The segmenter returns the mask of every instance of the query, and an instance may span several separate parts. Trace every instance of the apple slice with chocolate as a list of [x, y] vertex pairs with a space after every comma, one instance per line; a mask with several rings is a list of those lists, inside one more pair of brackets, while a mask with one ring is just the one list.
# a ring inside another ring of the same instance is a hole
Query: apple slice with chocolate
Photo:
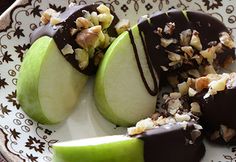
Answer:
[[112, 40], [112, 36], [116, 36], [114, 25], [118, 21], [116, 16], [111, 13], [109, 8], [102, 4], [79, 5], [71, 4], [64, 13], [59, 13], [52, 9], [47, 9], [42, 13], [41, 18], [42, 26], [36, 29], [30, 36], [32, 45], [30, 49], [26, 54], [26, 57], [23, 61], [18, 80], [17, 87], [17, 96], [23, 110], [31, 117], [40, 123], [49, 124], [57, 123], [65, 119], [75, 107], [76, 102], [87, 80], [88, 76], [94, 74], [104, 52], [111, 42]]
[[118, 125], [124, 126], [132, 124], [143, 117], [148, 116], [155, 108], [155, 96], [157, 95], [159, 79], [161, 87], [169, 82], [175, 88], [179, 82], [186, 80], [190, 76], [195, 78], [215, 72], [217, 68], [226, 66], [231, 63], [235, 58], [235, 48], [231, 37], [228, 30], [223, 23], [209, 15], [198, 12], [171, 10], [166, 13], [161, 12], [157, 12], [149, 16], [141, 18], [138, 24], [122, 35], [111, 45], [106, 54], [97, 74], [94, 91], [96, 104], [99, 110], [105, 118]]
[[[53, 162], [73, 162], [77, 161], [86, 162], [151, 162], [161, 161], [176, 162], [199, 162], [203, 156], [205, 152], [205, 148], [202, 142], [201, 137], [197, 136], [194, 143], [190, 143], [187, 141], [192, 139], [191, 135], [195, 134], [198, 130], [194, 128], [194, 126], [190, 124], [185, 127], [180, 124], [174, 124], [170, 125], [162, 126], [155, 129], [148, 130], [144, 133], [139, 135], [130, 137], [131, 136], [121, 135], [109, 136], [86, 139], [64, 142], [60, 142], [53, 145], [54, 154], [53, 155]], [[169, 156], [174, 155], [176, 156]]]
[[87, 81], [88, 77], [75, 69], [67, 62], [61, 54], [56, 45], [53, 39], [47, 36], [45, 36], [38, 39], [30, 48], [27, 53], [21, 66], [20, 72], [18, 77], [17, 88], [17, 99], [18, 99], [22, 109], [32, 118], [37, 121], [44, 124], [51, 124], [60, 122], [66, 119], [74, 109], [77, 102], [80, 94]]
[[158, 84], [159, 80], [155, 72], [153, 71], [149, 61], [147, 62], [147, 57], [145, 54], [138, 31], [138, 26], [135, 26], [131, 29], [133, 34], [133, 40], [137, 45], [137, 49], [140, 53], [140, 55], [134, 55], [133, 49], [128, 32], [126, 32], [118, 37], [111, 45], [107, 51], [101, 63], [98, 71], [96, 77], [94, 90], [94, 94], [96, 105], [101, 114], [110, 121], [117, 125], [122, 126], [129, 126], [134, 124], [138, 121], [151, 115], [155, 110], [156, 101], [156, 97], [158, 90]]
[[206, 133], [210, 140], [216, 142], [221, 143], [236, 144], [236, 121], [235, 116], [236, 112], [235, 108], [236, 106], [236, 102], [234, 101], [236, 94], [236, 73], [225, 73], [221, 74], [210, 74], [204, 77], [198, 78], [194, 81], [196, 86], [194, 88], [198, 93], [191, 98], [200, 104], [202, 114], [201, 121], [203, 127]]

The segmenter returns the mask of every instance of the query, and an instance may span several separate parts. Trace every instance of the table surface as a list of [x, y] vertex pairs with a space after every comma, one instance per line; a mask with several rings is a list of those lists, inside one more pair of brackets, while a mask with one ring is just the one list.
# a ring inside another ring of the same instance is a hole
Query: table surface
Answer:
[[[0, 15], [13, 3], [16, 1], [14, 0], [0, 0]], [[0, 162], [7, 162], [7, 161], [1, 153], [0, 151]]]

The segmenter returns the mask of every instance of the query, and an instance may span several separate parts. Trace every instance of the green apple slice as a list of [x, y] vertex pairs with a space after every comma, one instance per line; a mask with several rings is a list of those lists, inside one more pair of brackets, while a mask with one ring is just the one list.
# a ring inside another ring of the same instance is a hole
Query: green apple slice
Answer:
[[[117, 125], [122, 126], [129, 126], [134, 124], [138, 121], [152, 114], [155, 110], [156, 101], [156, 97], [149, 94], [144, 84], [139, 71], [133, 50], [133, 47], [130, 41], [129, 32], [125, 32], [117, 38], [111, 45], [107, 51], [101, 63], [96, 76], [94, 91], [95, 102], [98, 109], [105, 118]], [[139, 35], [138, 26], [133, 26], [132, 31], [135, 43], [139, 52], [139, 59], [142, 66], [142, 69], [147, 82], [151, 89], [154, 89], [154, 84], [147, 63], [145, 54], [141, 40]]]
[[21, 66], [20, 72], [18, 77], [17, 88], [17, 97], [22, 108], [30, 117], [39, 122], [45, 124], [51, 124], [60, 122], [66, 119], [68, 116], [74, 109], [79, 96], [82, 90], [86, 83], [88, 77], [74, 69], [64, 58], [58, 49], [53, 39], [47, 36], [45, 36], [38, 39], [30, 48], [25, 57]]
[[139, 139], [135, 138], [127, 137], [123, 135], [115, 135], [113, 136], [99, 137], [72, 141], [57, 143], [53, 145], [54, 154], [53, 155], [53, 162], [144, 162], [143, 151], [144, 146], [143, 145], [143, 141]]

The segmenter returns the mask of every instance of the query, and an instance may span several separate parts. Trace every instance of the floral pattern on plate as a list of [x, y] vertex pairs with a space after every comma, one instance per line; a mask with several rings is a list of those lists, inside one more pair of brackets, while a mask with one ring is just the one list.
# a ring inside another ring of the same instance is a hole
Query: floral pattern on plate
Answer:
[[[0, 141], [3, 146], [3, 157], [9, 160], [12, 155], [16, 161], [37, 162], [48, 162], [52, 160], [52, 144], [53, 144], [61, 140], [70, 139], [71, 135], [74, 138], [80, 138], [90, 136], [109, 134], [120, 132], [124, 130], [116, 130], [114, 125], [107, 123], [104, 119], [99, 119], [99, 126], [109, 127], [109, 131], [100, 132], [96, 128], [93, 133], [74, 130], [67, 134], [62, 130], [69, 129], [73, 129], [68, 126], [70, 122], [65, 124], [63, 123], [58, 126], [46, 126], [38, 123], [27, 117], [27, 116], [21, 109], [16, 97], [16, 89], [17, 77], [24, 54], [30, 46], [29, 41], [29, 36], [35, 28], [41, 25], [39, 21], [41, 12], [49, 7], [61, 12], [65, 10], [67, 5], [72, 2], [80, 4], [92, 3], [93, 2], [106, 4], [110, 9], [115, 11], [119, 17], [125, 17], [131, 20], [132, 24], [136, 22], [139, 16], [159, 10], [165, 11], [169, 9], [182, 9], [197, 10], [209, 13], [225, 23], [232, 33], [236, 36], [236, 4], [234, 0], [178, 0], [174, 1], [166, 0], [105, 0], [101, 1], [87, 0], [76, 0], [78, 1], [66, 0], [57, 1], [49, 0], [29, 0], [29, 1], [13, 8], [8, 14], [10, 14], [10, 20], [6, 28], [0, 31], [0, 131], [1, 137]], [[236, 147], [218, 147], [207, 144], [207, 153], [203, 161], [209, 161], [213, 162], [226, 161], [233, 162], [236, 158]], [[85, 123], [71, 121], [79, 126]], [[99, 114], [95, 114], [96, 119], [101, 118]], [[66, 138], [61, 138], [62, 135], [69, 136]], [[90, 101], [88, 101], [85, 106], [89, 106]], [[0, 22], [5, 18], [1, 17]], [[93, 123], [97, 123], [97, 121], [93, 121]], [[0, 159], [1, 162], [5, 159]], [[86, 101], [86, 94], [84, 98]], [[77, 134], [83, 134], [81, 136]]]

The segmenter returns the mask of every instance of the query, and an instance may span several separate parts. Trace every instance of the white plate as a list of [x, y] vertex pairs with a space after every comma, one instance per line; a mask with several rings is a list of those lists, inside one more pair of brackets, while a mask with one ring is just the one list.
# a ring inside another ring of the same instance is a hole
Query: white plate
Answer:
[[[0, 19], [0, 26], [2, 29], [0, 32], [0, 149], [5, 158], [10, 161], [43, 162], [51, 161], [52, 153], [51, 147], [54, 142], [89, 137], [117, 134], [125, 132], [125, 128], [117, 128], [112, 124], [106, 121], [98, 112], [95, 107], [92, 95], [93, 81], [92, 77], [86, 87], [75, 111], [66, 121], [58, 125], [50, 126], [42, 125], [28, 118], [26, 114], [21, 109], [16, 99], [16, 83], [22, 57], [29, 44], [29, 36], [33, 29], [39, 25], [39, 16], [42, 11], [49, 7], [53, 7], [60, 11], [65, 9], [70, 0], [62, 0], [58, 1], [48, 0], [22, 0], [18, 2], [19, 6], [11, 7]], [[173, 8], [195, 10], [200, 10], [211, 14], [225, 23], [236, 37], [236, 0], [178, 0], [174, 1], [168, 0], [103, 0], [104, 3], [117, 13], [120, 18], [127, 17], [134, 24], [139, 16], [159, 10], [166, 10]], [[235, 161], [236, 157], [236, 147], [222, 147], [206, 144], [207, 150], [203, 162]], [[96, 2], [92, 0], [78, 0], [77, 3], [82, 4]], [[96, 1], [100, 3], [102, 1]]]

